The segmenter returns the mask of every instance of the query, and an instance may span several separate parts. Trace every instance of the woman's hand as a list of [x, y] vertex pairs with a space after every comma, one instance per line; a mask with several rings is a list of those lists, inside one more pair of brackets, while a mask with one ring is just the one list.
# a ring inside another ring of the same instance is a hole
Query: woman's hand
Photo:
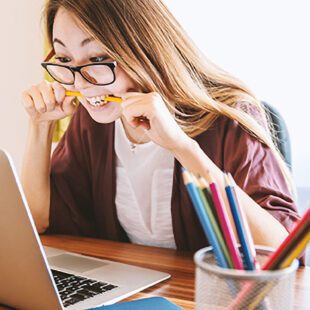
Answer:
[[50, 83], [46, 81], [42, 81], [39, 85], [34, 85], [27, 90], [24, 91], [22, 97], [23, 104], [25, 108], [31, 119], [35, 122], [42, 122], [58, 120], [63, 118], [74, 113], [76, 107], [73, 103], [74, 97], [66, 97], [65, 93], [65, 89], [60, 83], [56, 82]]
[[176, 122], [159, 94], [154, 92], [148, 93], [129, 92], [121, 95], [123, 99], [122, 107], [123, 109], [123, 115], [131, 126], [136, 127], [141, 126], [145, 128], [148, 137], [157, 144], [173, 152], [178, 149], [183, 147], [190, 139], [182, 130]]

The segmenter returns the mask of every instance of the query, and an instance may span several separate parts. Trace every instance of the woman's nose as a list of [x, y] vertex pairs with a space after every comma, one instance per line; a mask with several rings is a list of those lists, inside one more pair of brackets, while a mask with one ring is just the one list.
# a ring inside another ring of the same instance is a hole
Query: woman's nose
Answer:
[[74, 87], [77, 89], [81, 89], [89, 87], [92, 84], [87, 81], [87, 79], [86, 81], [83, 77], [79, 72], [75, 72], [75, 76]]

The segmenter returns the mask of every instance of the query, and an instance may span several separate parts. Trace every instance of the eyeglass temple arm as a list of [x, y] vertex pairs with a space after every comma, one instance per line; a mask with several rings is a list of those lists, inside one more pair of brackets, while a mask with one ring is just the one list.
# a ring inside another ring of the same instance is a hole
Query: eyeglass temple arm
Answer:
[[44, 60], [44, 62], [48, 62], [55, 54], [55, 52], [53, 48], [48, 54]]

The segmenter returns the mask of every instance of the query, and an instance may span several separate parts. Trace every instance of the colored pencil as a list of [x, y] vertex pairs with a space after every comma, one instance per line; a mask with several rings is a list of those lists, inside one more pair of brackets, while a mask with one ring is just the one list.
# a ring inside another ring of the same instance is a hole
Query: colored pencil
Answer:
[[243, 266], [240, 254], [238, 250], [237, 243], [234, 235], [233, 230], [226, 211], [222, 197], [217, 187], [217, 186], [209, 172], [206, 173], [206, 178], [209, 185], [215, 207], [223, 234], [231, 256], [234, 268], [237, 269], [242, 270]]
[[225, 183], [225, 189], [227, 197], [230, 207], [231, 211], [234, 221], [237, 233], [241, 246], [241, 250], [243, 254], [244, 262], [246, 267], [243, 269], [250, 270], [255, 270], [254, 259], [252, 256], [246, 232], [245, 231], [244, 223], [246, 219], [244, 217], [242, 220], [242, 216], [240, 212], [240, 204], [239, 206], [230, 181], [228, 175], [224, 173]]
[[[103, 100], [106, 100], [112, 102], [118, 102], [120, 103], [124, 100], [120, 97], [112, 96], [101, 96], [99, 97]], [[79, 92], [72, 91], [66, 90], [65, 92], [66, 96], [78, 97], [82, 97], [83, 95]]]
[[204, 206], [201, 200], [198, 192], [193, 182], [189, 173], [186, 169], [182, 167], [182, 172], [183, 180], [195, 209], [197, 215], [200, 222], [205, 235], [213, 249], [214, 254], [217, 261], [220, 267], [228, 268], [225, 257], [222, 251], [213, 228], [204, 208]]
[[[295, 246], [290, 252], [288, 256], [284, 259], [280, 266], [281, 269], [289, 267], [296, 258], [303, 252], [310, 240], [310, 233], [308, 230], [308, 232], [304, 234]], [[258, 304], [262, 302], [263, 299], [268, 293], [271, 290], [275, 283], [271, 282], [264, 286], [265, 287], [259, 289], [255, 289], [256, 296], [252, 302], [248, 307], [248, 309], [252, 309], [254, 310]]]
[[65, 93], [66, 96], [77, 97], [78, 97], [82, 96], [80, 92], [66, 90]]
[[292, 264], [293, 260], [299, 256], [300, 256], [307, 246], [310, 241], [310, 232], [308, 231], [302, 238], [299, 242], [292, 250], [286, 258], [284, 259], [283, 260], [280, 266], [280, 268], [284, 268], [288, 267]]
[[[246, 305], [246, 309], [249, 310], [269, 309], [271, 308], [269, 302], [270, 301], [266, 298], [264, 302], [263, 300], [273, 287], [274, 287], [275, 283], [273, 282], [268, 282], [266, 285], [258, 289], [255, 289], [255, 297], [249, 305]], [[236, 309], [243, 309], [242, 306], [240, 307]]]
[[295, 244], [298, 240], [298, 236], [304, 231], [309, 231], [310, 227], [310, 209], [307, 210], [307, 211], [299, 222], [295, 225], [293, 229], [287, 237], [281, 244], [277, 249], [276, 251], [272, 253], [272, 254], [265, 263], [262, 268], [264, 270], [273, 270], [278, 268], [282, 264], [288, 253], [287, 253], [286, 249], [290, 247], [291, 244]]
[[233, 268], [232, 261], [226, 244], [221, 231], [218, 223], [214, 215], [210, 205], [205, 195], [204, 189], [205, 190], [206, 190], [208, 185], [206, 181], [201, 177], [197, 180], [194, 176], [193, 179], [195, 183], [195, 184], [198, 189], [208, 217], [209, 217], [212, 227], [216, 235], [222, 251], [224, 254], [227, 264], [229, 268]]
[[218, 218], [214, 205], [211, 192], [210, 191], [209, 185], [205, 179], [201, 176], [200, 175], [199, 180], [200, 180], [206, 185], [202, 187], [203, 192], [210, 207], [214, 217], [215, 218], [218, 225], [219, 226], [220, 226]]
[[[250, 230], [247, 219], [243, 209], [238, 199], [238, 196], [236, 190], [236, 184], [231, 174], [229, 172], [228, 175], [234, 196], [236, 201], [236, 205], [239, 213], [241, 222], [244, 229], [244, 234], [245, 234], [251, 257], [252, 264], [256, 270], [260, 269], [260, 266], [256, 259], [256, 252], [254, 242]], [[251, 271], [251, 263], [248, 264], [246, 260], [245, 262], [247, 266]]]
[[[274, 270], [280, 268], [285, 268], [289, 266], [293, 261], [296, 258], [300, 255], [307, 245], [310, 238], [310, 234], [309, 230], [310, 226], [310, 208], [304, 215], [300, 221], [298, 222], [290, 233], [277, 249], [277, 250], [270, 255], [267, 260], [262, 266], [262, 270]], [[251, 295], [258, 292], [259, 290], [255, 284], [251, 283], [243, 288], [236, 297], [234, 301], [229, 305], [228, 309], [232, 310], [235, 309], [239, 309], [243, 306], [245, 302], [248, 302], [247, 298]], [[259, 302], [258, 297], [256, 297], [255, 302]], [[263, 294], [258, 296], [264, 296]]]

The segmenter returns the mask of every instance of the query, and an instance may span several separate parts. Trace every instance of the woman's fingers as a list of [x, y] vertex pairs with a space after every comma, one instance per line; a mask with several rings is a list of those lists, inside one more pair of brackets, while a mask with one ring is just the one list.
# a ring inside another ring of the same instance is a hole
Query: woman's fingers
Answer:
[[37, 114], [37, 110], [35, 108], [34, 103], [32, 98], [27, 91], [24, 91], [22, 95], [22, 99], [24, 107], [29, 115], [34, 116]]
[[148, 94], [131, 92], [122, 95], [123, 101], [122, 106], [123, 110], [123, 114], [129, 123], [135, 128], [140, 126], [148, 130], [151, 128], [150, 121], [151, 116], [152, 118], [152, 107], [153, 95], [152, 93]]
[[124, 101], [122, 102], [123, 114], [130, 123], [135, 127], [141, 125], [147, 129], [149, 129], [150, 125], [150, 120], [155, 114], [157, 109], [156, 109], [157, 99], [156, 93], [142, 94], [144, 93], [128, 93], [123, 96]]
[[123, 105], [123, 109], [122, 113], [129, 123], [134, 127], [136, 127], [140, 125], [140, 123], [139, 119], [143, 119], [141, 118], [148, 119], [147, 114], [146, 107], [142, 104], [144, 103], [140, 104], [138, 102], [134, 102], [136, 103], [132, 105]]
[[29, 95], [30, 95], [33, 101], [34, 105], [35, 108], [38, 113], [43, 114], [45, 111], [46, 113], [46, 106], [44, 100], [40, 91], [37, 86], [32, 86], [29, 91]]
[[39, 84], [31, 87], [23, 93], [23, 103], [26, 110], [29, 115], [36, 121], [45, 121], [56, 120], [64, 118], [65, 116], [73, 114], [76, 108], [73, 103], [73, 97], [66, 97], [65, 93], [65, 89], [59, 82], [52, 83], [46, 82], [48, 81], [44, 81]]
[[55, 108], [56, 101], [53, 89], [50, 83], [44, 81], [39, 84], [39, 89], [41, 93], [41, 95], [45, 104], [45, 110], [46, 112], [50, 112], [54, 110]]
[[74, 113], [77, 107], [75, 104], [74, 99], [76, 98], [72, 97], [66, 97], [63, 102], [62, 107], [63, 112], [67, 115], [70, 115]]
[[55, 81], [55, 82], [52, 83], [52, 89], [53, 87], [55, 99], [58, 104], [61, 104], [64, 100], [66, 95], [65, 94], [65, 89], [60, 83]]
[[149, 130], [150, 128], [150, 123], [149, 119], [143, 116], [139, 116], [141, 117], [136, 117], [131, 121], [131, 125], [132, 123], [133, 127], [137, 127], [141, 126], [145, 129]]

